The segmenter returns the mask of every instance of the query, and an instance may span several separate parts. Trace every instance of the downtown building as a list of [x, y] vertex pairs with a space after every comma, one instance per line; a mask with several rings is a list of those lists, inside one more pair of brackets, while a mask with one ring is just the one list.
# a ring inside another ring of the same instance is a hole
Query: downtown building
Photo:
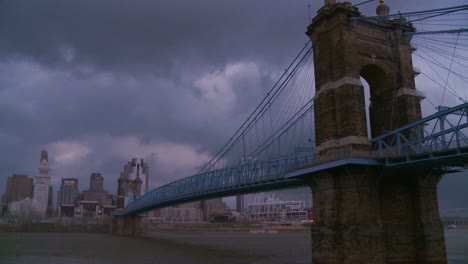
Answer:
[[[21, 200], [30, 199], [33, 197], [33, 179], [26, 175], [15, 174], [11, 177], [7, 177], [6, 189], [5, 193], [2, 197], [2, 206], [1, 210], [3, 214], [10, 212], [9, 207], [14, 211], [18, 211], [21, 205], [17, 203], [21, 201]], [[12, 212], [13, 214], [17, 214], [17, 212]], [[13, 203], [16, 204], [9, 205]]]
[[112, 200], [109, 200], [109, 194], [106, 190], [105, 192], [103, 185], [104, 179], [101, 173], [92, 173], [90, 176], [90, 185], [89, 190], [83, 191], [82, 196], [82, 200], [87, 201], [98, 201], [102, 203], [107, 205], [112, 204]]
[[35, 178], [36, 182], [33, 185], [33, 179], [25, 175], [14, 174], [13, 177], [7, 177], [6, 193], [2, 198], [2, 211], [8, 211], [9, 215], [15, 217], [19, 217], [44, 218], [52, 213], [52, 202], [53, 198], [52, 193], [52, 186], [50, 186], [50, 169], [48, 165], [48, 155], [46, 151], [42, 149], [39, 168], [37, 170], [37, 174]]
[[8, 210], [9, 216], [16, 218], [21, 218], [25, 219], [30, 218], [36, 218], [41, 216], [37, 214], [37, 213], [35, 209], [39, 206], [38, 205], [37, 201], [28, 197], [17, 201], [15, 201], [8, 204]]
[[211, 222], [226, 221], [232, 219], [232, 213], [230, 209], [222, 199], [223, 198], [216, 198], [212, 199], [185, 203], [170, 207], [166, 207], [152, 211], [149, 215], [149, 220], [160, 222], [183, 222], [187, 223], [202, 222]]
[[117, 210], [122, 210], [135, 199], [147, 193], [148, 192], [149, 174], [149, 167], [147, 163], [141, 158], [134, 158], [125, 164], [123, 170], [120, 174], [118, 181], [118, 185], [117, 198], [116, 204]]
[[[226, 219], [231, 217], [231, 211], [221, 198], [206, 200], [195, 202], [182, 204], [177, 206], [157, 209], [152, 212], [145, 214], [148, 218], [159, 221], [195, 222], [206, 221], [216, 221], [219, 219]], [[149, 178], [149, 165], [141, 158], [134, 158], [125, 164], [118, 180], [118, 189], [116, 206], [117, 210], [122, 210], [134, 200], [148, 192]]]
[[124, 168], [122, 174], [124, 180], [133, 180], [140, 179], [141, 181], [140, 192], [139, 191], [140, 196], [145, 194], [148, 192], [149, 172], [149, 165], [141, 158], [134, 158], [126, 164], [125, 163]]
[[76, 203], [74, 214], [74, 218], [92, 222], [104, 220], [107, 218], [111, 217], [112, 213], [116, 206], [113, 204], [114, 196], [106, 191], [104, 189], [104, 180], [103, 176], [99, 173], [92, 173], [90, 176], [90, 185], [89, 190], [83, 191], [80, 197]]
[[187, 206], [169, 207], [155, 210], [149, 214], [149, 220], [159, 222], [168, 222], [175, 223], [173, 222], [184, 223], [199, 223], [203, 221], [203, 213], [201, 209], [195, 207], [190, 205], [185, 205]]
[[35, 214], [41, 218], [45, 218], [50, 211], [52, 207], [52, 198], [50, 193], [52, 192], [50, 181], [51, 177], [50, 176], [50, 169], [48, 163], [48, 155], [47, 151], [43, 150], [42, 149], [39, 168], [37, 170], [36, 181], [34, 185], [33, 199], [37, 202], [34, 207]]
[[267, 198], [262, 201], [256, 202], [248, 205], [248, 210], [247, 208], [248, 216], [248, 221], [258, 223], [281, 224], [301, 224], [309, 218], [309, 213], [304, 207], [304, 201], [287, 201], [271, 198]]
[[75, 213], [75, 209], [76, 203], [80, 195], [78, 187], [78, 179], [74, 178], [62, 178], [61, 184], [57, 196], [57, 207], [58, 217], [73, 217]]

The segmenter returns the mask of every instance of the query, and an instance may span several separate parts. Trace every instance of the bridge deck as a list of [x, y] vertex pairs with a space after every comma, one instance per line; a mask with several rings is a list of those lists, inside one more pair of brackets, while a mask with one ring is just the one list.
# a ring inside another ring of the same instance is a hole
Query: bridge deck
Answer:
[[[305, 184], [303, 177], [312, 177], [315, 173], [332, 168], [344, 166], [372, 166], [396, 171], [403, 170], [418, 171], [430, 168], [447, 172], [456, 171], [468, 164], [468, 138], [465, 134], [468, 124], [468, 103], [451, 108], [441, 108], [439, 112], [416, 122], [371, 140], [374, 149], [365, 155], [355, 156], [352, 151], [346, 151], [336, 156], [321, 158], [322, 163], [313, 163], [313, 153], [286, 156], [269, 160], [249, 162], [235, 166], [213, 170], [178, 180], [155, 189], [135, 200], [122, 211], [117, 211], [115, 215], [135, 215], [151, 210], [177, 204], [211, 198], [228, 196], [301, 186]], [[427, 129], [428, 125], [432, 125], [432, 131]]]

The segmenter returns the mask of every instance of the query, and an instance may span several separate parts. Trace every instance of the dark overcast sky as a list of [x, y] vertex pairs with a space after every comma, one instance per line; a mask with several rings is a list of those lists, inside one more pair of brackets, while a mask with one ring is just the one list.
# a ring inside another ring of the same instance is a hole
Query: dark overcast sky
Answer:
[[[114, 194], [118, 175], [125, 162], [134, 157], [144, 157], [150, 165], [150, 188], [193, 174], [202, 162], [207, 161], [235, 130], [271, 87], [275, 80], [307, 40], [305, 33], [308, 20], [307, 4], [311, 4], [312, 17], [324, 1], [288, 0], [221, 1], [217, 0], [190, 1], [186, 0], [144, 0], [122, 1], [111, 0], [51, 1], [0, 0], [0, 194], [5, 191], [6, 178], [16, 172], [35, 176], [41, 149], [49, 151], [54, 191], [58, 189], [61, 177], [79, 177], [81, 190], [89, 188], [89, 175], [93, 172], [103, 172], [106, 187]], [[410, 11], [467, 4], [467, 0], [427, 1], [387, 0], [393, 11]], [[442, 197], [452, 185], [468, 184], [467, 177], [454, 177], [441, 185]], [[373, 15], [377, 2], [360, 8], [365, 15]], [[445, 199], [448, 207], [459, 197]]]

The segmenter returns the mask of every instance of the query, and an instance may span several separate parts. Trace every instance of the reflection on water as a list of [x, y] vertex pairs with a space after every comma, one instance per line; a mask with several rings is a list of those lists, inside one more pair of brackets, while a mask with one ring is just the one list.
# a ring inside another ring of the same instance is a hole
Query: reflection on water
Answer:
[[[252, 263], [256, 264], [279, 263], [310, 263], [311, 256], [310, 247], [310, 235], [306, 233], [272, 234], [211, 234], [205, 235], [183, 234], [154, 234], [136, 238], [114, 236], [102, 234], [76, 234], [2, 233], [0, 237], [0, 263], [12, 264], [21, 263], [64, 263], [68, 264], [83, 263], [108, 264], [113, 263], [208, 263]], [[450, 264], [468, 263], [468, 230], [459, 230], [446, 230], [447, 251]]]
[[468, 264], [468, 229], [445, 229], [446, 247], [447, 249], [448, 263], [453, 264]]

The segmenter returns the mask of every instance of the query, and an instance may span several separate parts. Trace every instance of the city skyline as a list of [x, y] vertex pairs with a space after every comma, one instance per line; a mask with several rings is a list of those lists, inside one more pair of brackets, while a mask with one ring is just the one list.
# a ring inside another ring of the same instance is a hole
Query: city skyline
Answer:
[[[50, 186], [55, 187], [54, 190], [59, 190], [60, 185], [63, 183], [63, 180], [72, 179], [82, 179], [82, 181], [77, 181], [78, 187], [78, 189], [87, 190], [86, 186], [90, 187], [90, 183], [89, 181], [87, 182], [83, 180], [86, 180], [79, 177], [73, 177], [73, 175], [69, 176], [62, 176], [54, 175], [53, 173], [53, 167], [51, 169], [49, 166], [49, 171], [52, 171], [52, 172], [48, 172], [46, 173], [50, 173], [51, 179], [57, 178], [60, 180], [58, 185], [52, 185]], [[10, 178], [14, 176], [26, 177], [32, 182], [32, 186], [34, 186], [36, 182], [36, 177], [37, 171], [38, 169], [36, 167], [36, 173], [22, 173], [12, 172], [6, 179]], [[99, 174], [102, 178], [102, 187], [105, 191], [106, 190], [104, 178], [101, 174], [101, 173], [93, 171], [88, 172], [90, 173], [83, 173], [87, 176], [84, 177], [90, 177], [89, 175]], [[4, 182], [0, 181], [0, 197], [6, 193], [7, 182], [3, 183]], [[31, 197], [28, 197], [32, 199], [33, 190], [31, 190]], [[118, 177], [119, 176], [116, 176], [116, 182]], [[54, 197], [54, 200], [56, 200], [56, 197]]]
[[[309, 3], [312, 17], [322, 5], [323, 1], [239, 1], [228, 3], [208, 0], [195, 3], [169, 2], [143, 2], [138, 5], [127, 3], [116, 5], [111, 1], [64, 3], [49, 1], [25, 4], [20, 1], [5, 1], [0, 5], [2, 12], [0, 55], [0, 120], [3, 125], [0, 135], [0, 159], [0, 192], [4, 192], [7, 177], [15, 173], [33, 175], [37, 164], [37, 153], [42, 149], [48, 149], [51, 158], [52, 174], [51, 183], [56, 191], [60, 183], [60, 177], [77, 177], [82, 189], [91, 172], [100, 172], [106, 178], [105, 184], [110, 192], [115, 192], [122, 165], [133, 157], [142, 157], [152, 167], [149, 189], [196, 173], [200, 166], [214, 155], [271, 87], [308, 38], [304, 33], [309, 22]], [[467, 201], [468, 197], [460, 188], [468, 184], [467, 176], [450, 176], [442, 180], [440, 197], [447, 206], [457, 206], [457, 200]], [[424, 10], [420, 3], [398, 0], [388, 1], [392, 13]], [[440, 89], [418, 75], [418, 87], [435, 102]], [[436, 8], [466, 4], [464, 0], [434, 1], [424, 1], [425, 6]], [[378, 1], [360, 7], [364, 15], [374, 15]], [[445, 104], [451, 105], [454, 96], [447, 95]]]
[[0, 254], [1, 263], [88, 263], [302, 263], [420, 263], [443, 264], [468, 260], [468, 205], [468, 11], [468, 0], [318, 0], [195, 1], [101, 0], [70, 1], [56, 0], [25, 1], [0, 1]]

